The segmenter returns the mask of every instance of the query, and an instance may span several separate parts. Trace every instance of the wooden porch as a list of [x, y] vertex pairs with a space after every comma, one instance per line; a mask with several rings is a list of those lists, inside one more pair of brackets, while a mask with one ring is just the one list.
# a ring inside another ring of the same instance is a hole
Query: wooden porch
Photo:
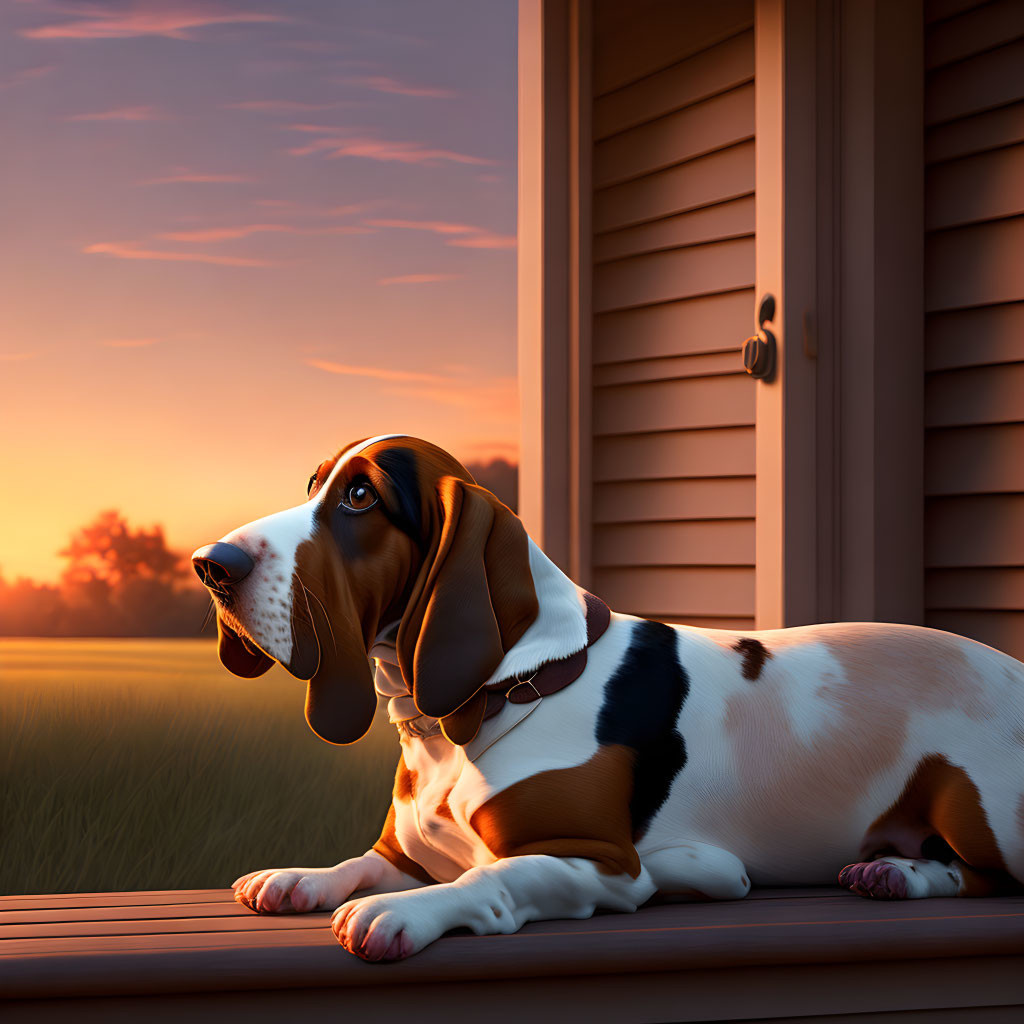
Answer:
[[1024, 1020], [1024, 897], [872, 903], [838, 889], [759, 890], [743, 902], [650, 906], [633, 915], [601, 915], [590, 920], [540, 922], [509, 936], [449, 935], [407, 962], [369, 965], [341, 950], [330, 931], [328, 914], [259, 918], [234, 903], [227, 889], [2, 897], [0, 903], [0, 1010], [5, 1021], [73, 1019], [77, 1022], [123, 1020], [172, 1021], [244, 1016], [247, 1021], [278, 1021], [318, 1012], [343, 1012], [347, 1019], [432, 1020], [481, 1013], [491, 1022], [532, 1020], [640, 1021], [773, 1020], [999, 1022]]

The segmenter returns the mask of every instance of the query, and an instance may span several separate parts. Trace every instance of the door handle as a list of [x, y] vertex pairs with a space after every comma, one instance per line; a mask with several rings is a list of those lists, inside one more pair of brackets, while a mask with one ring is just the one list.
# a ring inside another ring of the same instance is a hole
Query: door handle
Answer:
[[775, 368], [776, 350], [776, 340], [772, 332], [764, 325], [773, 321], [775, 314], [775, 298], [768, 292], [762, 297], [757, 313], [758, 330], [756, 334], [745, 341], [743, 347], [743, 361], [746, 372], [756, 379], [769, 380], [773, 374]]

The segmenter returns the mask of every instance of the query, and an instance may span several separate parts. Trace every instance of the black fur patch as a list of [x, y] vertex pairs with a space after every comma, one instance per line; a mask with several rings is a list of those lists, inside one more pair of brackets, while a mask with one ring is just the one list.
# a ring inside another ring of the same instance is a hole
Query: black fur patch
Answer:
[[659, 622], [643, 621], [634, 625], [630, 645], [622, 662], [605, 686], [605, 700], [597, 721], [596, 738], [600, 744], [620, 744], [635, 750], [633, 794], [630, 805], [634, 839], [642, 837], [654, 815], [664, 803], [673, 781], [686, 763], [685, 743], [675, 724], [689, 690], [688, 676], [678, 660], [676, 632], [669, 626]]
[[765, 663], [771, 654], [758, 639], [747, 637], [742, 637], [733, 646], [733, 650], [742, 655], [743, 659], [742, 675], [745, 679], [753, 681], [758, 679], [763, 669]]
[[413, 452], [405, 448], [389, 447], [374, 455], [373, 460], [392, 483], [399, 507], [385, 509], [389, 519], [402, 530], [416, 539], [421, 541], [422, 519], [416, 457]]

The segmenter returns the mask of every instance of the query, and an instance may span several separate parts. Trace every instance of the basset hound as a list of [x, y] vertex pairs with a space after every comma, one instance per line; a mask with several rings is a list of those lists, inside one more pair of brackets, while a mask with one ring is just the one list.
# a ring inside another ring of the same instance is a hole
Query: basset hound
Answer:
[[519, 519], [444, 451], [422, 440], [392, 434], [350, 444], [316, 468], [304, 504], [242, 526], [192, 557], [217, 606], [220, 659], [237, 676], [258, 676], [276, 661], [308, 684], [305, 715], [314, 732], [331, 743], [348, 744], [365, 735], [382, 694], [402, 742], [392, 801], [380, 838], [369, 852], [331, 867], [250, 871], [233, 883], [237, 900], [257, 912], [333, 910], [332, 929], [344, 947], [368, 961], [406, 958], [454, 927], [481, 934], [514, 932], [531, 919], [584, 918], [600, 908], [631, 912], [657, 893], [699, 899], [737, 899], [756, 886], [839, 883], [862, 895], [883, 898], [981, 895], [1024, 882], [1024, 664], [979, 643], [933, 629], [877, 623], [838, 623], [748, 633], [671, 625], [616, 613], [574, 584], [529, 539]]

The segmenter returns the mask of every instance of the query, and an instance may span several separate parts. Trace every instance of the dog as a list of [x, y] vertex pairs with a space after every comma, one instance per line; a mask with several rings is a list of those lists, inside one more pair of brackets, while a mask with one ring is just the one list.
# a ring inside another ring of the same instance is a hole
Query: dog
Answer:
[[685, 899], [738, 900], [754, 885], [839, 884], [865, 896], [891, 899], [985, 895], [1024, 882], [1024, 664], [979, 643], [924, 627], [874, 623], [838, 623], [749, 632], [670, 625], [616, 613], [574, 584], [531, 542], [518, 518], [445, 451], [417, 438], [388, 434], [350, 444], [315, 469], [304, 504], [242, 526], [192, 557], [216, 604], [220, 660], [236, 676], [255, 677], [276, 662], [307, 683], [306, 721], [327, 742], [347, 745], [366, 734], [381, 694], [402, 741], [392, 801], [380, 838], [369, 852], [331, 867], [256, 870], [234, 882], [236, 900], [263, 914], [333, 910], [332, 929], [344, 948], [369, 961], [405, 959], [456, 926], [481, 934], [512, 933], [530, 920], [589, 917], [597, 908], [631, 912], [657, 894]]

